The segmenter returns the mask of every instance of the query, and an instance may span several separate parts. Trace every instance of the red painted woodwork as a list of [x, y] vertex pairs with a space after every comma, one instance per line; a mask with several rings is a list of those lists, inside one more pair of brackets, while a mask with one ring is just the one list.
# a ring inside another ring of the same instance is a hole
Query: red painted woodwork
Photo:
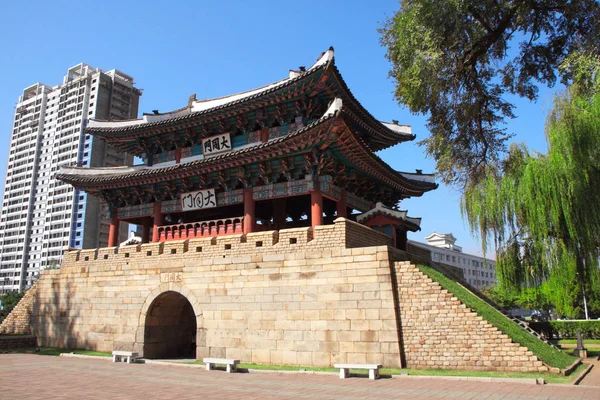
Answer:
[[342, 191], [340, 199], [337, 203], [337, 218], [341, 217], [346, 218], [347, 216], [347, 210], [346, 191]]
[[[395, 239], [395, 243], [396, 247], [402, 250], [407, 251], [407, 232], [405, 231], [399, 230], [397, 235]], [[396, 232], [396, 230], [393, 231]]]
[[243, 234], [243, 227], [244, 217], [231, 218], [197, 222], [179, 224], [162, 226], [158, 227], [158, 241], [162, 242], [172, 240], [181, 240], [197, 238], [203, 238], [228, 235], [239, 234]]
[[115, 211], [111, 217], [109, 232], [108, 243], [108, 247], [114, 247], [118, 246], [119, 232], [119, 228], [120, 222], [117, 216], [117, 212]]
[[259, 132], [259, 140], [262, 142], [267, 142], [269, 139], [269, 131], [268, 129], [264, 129], [260, 131]]
[[375, 226], [381, 226], [385, 225], [400, 226], [400, 222], [396, 219], [388, 217], [384, 215], [377, 215], [365, 221], [361, 222], [363, 224], [370, 227]]
[[179, 164], [181, 160], [182, 154], [182, 150], [181, 148], [177, 148], [175, 151], [175, 160], [177, 164]]
[[244, 207], [243, 230], [243, 234], [251, 233], [255, 231], [256, 224], [255, 209], [255, 202], [253, 198], [253, 192], [252, 188], [245, 188], [243, 193], [244, 201]]
[[144, 243], [148, 243], [150, 239], [151, 219], [150, 217], [145, 217], [142, 226], [142, 242]]
[[161, 212], [161, 203], [159, 202], [155, 202], [154, 205], [154, 220], [152, 236], [152, 242], [156, 242], [159, 241], [159, 229], [163, 222], [163, 216]]
[[314, 190], [310, 192], [311, 194], [311, 225], [313, 229], [317, 226], [323, 225], [323, 199], [322, 194], [320, 190]]

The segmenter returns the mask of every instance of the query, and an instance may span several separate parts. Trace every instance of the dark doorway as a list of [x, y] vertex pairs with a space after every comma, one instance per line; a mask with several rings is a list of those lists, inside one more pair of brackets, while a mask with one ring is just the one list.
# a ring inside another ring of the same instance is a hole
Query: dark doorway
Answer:
[[196, 352], [196, 340], [197, 330], [196, 317], [193, 309], [188, 299], [178, 292], [168, 291], [159, 295], [152, 303], [146, 316], [144, 338], [144, 357], [152, 359], [195, 358]]

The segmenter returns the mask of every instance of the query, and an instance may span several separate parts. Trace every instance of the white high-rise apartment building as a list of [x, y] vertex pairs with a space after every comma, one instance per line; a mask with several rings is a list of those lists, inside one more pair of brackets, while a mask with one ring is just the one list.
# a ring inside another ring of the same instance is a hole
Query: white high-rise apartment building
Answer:
[[[85, 133], [86, 121], [91, 118], [106, 120], [137, 118], [140, 90], [134, 87], [133, 78], [117, 70], [103, 71], [85, 64], [80, 64], [69, 69], [61, 85], [52, 87], [37, 83], [25, 89], [19, 99], [16, 107], [0, 217], [0, 293], [26, 288], [41, 269], [59, 265], [65, 248], [91, 248], [107, 246], [109, 222], [106, 207], [96, 198], [54, 179], [59, 166], [64, 164], [99, 167], [106, 166], [131, 165], [133, 159]], [[120, 232], [124, 240], [127, 235], [125, 223]]]

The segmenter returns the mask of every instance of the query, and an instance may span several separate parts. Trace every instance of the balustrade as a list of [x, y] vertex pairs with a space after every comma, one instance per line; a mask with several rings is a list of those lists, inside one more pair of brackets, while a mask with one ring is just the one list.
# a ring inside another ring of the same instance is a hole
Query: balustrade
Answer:
[[243, 234], [243, 217], [228, 218], [207, 221], [184, 223], [161, 226], [158, 229], [158, 241], [180, 240], [238, 234]]

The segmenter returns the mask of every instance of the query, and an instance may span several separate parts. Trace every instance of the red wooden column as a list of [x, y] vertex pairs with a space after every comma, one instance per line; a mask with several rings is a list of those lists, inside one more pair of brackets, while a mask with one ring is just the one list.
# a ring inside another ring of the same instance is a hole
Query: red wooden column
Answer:
[[395, 227], [393, 227], [395, 246], [397, 248], [406, 251], [408, 251], [407, 244], [407, 231], [405, 230], [399, 230]]
[[244, 200], [244, 213], [243, 232], [244, 234], [251, 233], [255, 231], [256, 220], [255, 211], [255, 202], [253, 198], [253, 188], [245, 188], [243, 192]]
[[152, 217], [145, 217], [142, 226], [142, 243], [148, 243], [150, 239], [151, 218]]
[[152, 242], [158, 242], [159, 237], [158, 236], [158, 229], [163, 223], [163, 216], [161, 212], [161, 202], [158, 201], [154, 203], [154, 219], [152, 235]]
[[118, 213], [116, 209], [112, 209], [111, 212], [111, 218], [109, 232], [108, 243], [108, 247], [114, 247], [118, 246], [119, 234], [119, 228], [120, 222], [118, 218]]
[[346, 191], [342, 190], [341, 194], [340, 199], [337, 203], [337, 218], [341, 217], [346, 218], [347, 216], [347, 210]]
[[282, 229], [285, 227], [286, 223], [287, 212], [286, 207], [286, 198], [273, 199], [273, 218], [276, 229]]
[[316, 184], [316, 188], [310, 192], [311, 196], [311, 225], [313, 229], [313, 233], [315, 227], [323, 224], [323, 201], [322, 192], [321, 192], [317, 181]]
[[182, 150], [181, 148], [177, 148], [175, 151], [175, 160], [177, 164], [179, 164], [181, 160], [182, 154]]

